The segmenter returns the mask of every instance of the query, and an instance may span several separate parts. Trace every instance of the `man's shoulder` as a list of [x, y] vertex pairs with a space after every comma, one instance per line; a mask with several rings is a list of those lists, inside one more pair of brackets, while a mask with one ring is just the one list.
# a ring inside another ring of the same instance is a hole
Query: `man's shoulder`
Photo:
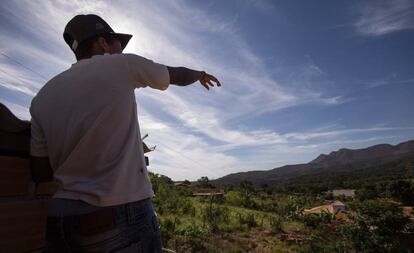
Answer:
[[53, 77], [48, 81], [46, 82], [44, 86], [40, 89], [35, 97], [40, 96], [45, 93], [45, 92], [51, 88], [53, 88], [54, 84], [55, 83], [60, 82], [57, 80], [62, 79], [62, 77], [71, 69], [68, 69], [58, 74]]
[[149, 61], [147, 62], [152, 62], [152, 60], [148, 59], [143, 56], [137, 54], [131, 53], [122, 53], [118, 54], [113, 54], [95, 55], [90, 58], [90, 62], [94, 62], [111, 61], [124, 61], [129, 62], [127, 61], [138, 62], [144, 62]]
[[70, 72], [71, 68], [68, 69], [58, 74], [53, 77], [42, 86], [37, 93], [33, 98], [31, 102], [31, 108], [35, 106], [36, 104], [40, 103], [44, 100], [48, 100], [48, 94], [57, 88], [57, 84], [61, 82], [63, 78], [64, 79], [68, 72]]
[[135, 54], [127, 53], [113, 54], [109, 54], [107, 53], [103, 55], [95, 55], [90, 58], [85, 60], [80, 60], [83, 61], [88, 62], [90, 63], [104, 61], [115, 61], [132, 57], [142, 57]]

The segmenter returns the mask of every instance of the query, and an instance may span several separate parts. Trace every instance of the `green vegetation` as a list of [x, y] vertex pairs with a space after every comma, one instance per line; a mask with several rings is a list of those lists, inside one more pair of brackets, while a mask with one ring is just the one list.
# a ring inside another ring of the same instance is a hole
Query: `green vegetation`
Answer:
[[[241, 182], [239, 187], [228, 187], [216, 188], [206, 176], [193, 183], [187, 182], [176, 187], [173, 181], [167, 177], [155, 174], [150, 175], [156, 195], [153, 200], [160, 220], [164, 246], [177, 252], [354, 252], [407, 252], [409, 243], [414, 237], [414, 225], [411, 219], [403, 215], [402, 206], [414, 205], [414, 185], [413, 176], [410, 170], [412, 161], [406, 160], [399, 162], [356, 171], [332, 173], [328, 175], [313, 175], [294, 179], [283, 184], [255, 186], [247, 181]], [[324, 205], [327, 198], [334, 200], [331, 194], [324, 192], [336, 188], [352, 188], [357, 190], [355, 199], [335, 198], [342, 199], [347, 205], [348, 211], [337, 215], [326, 212], [318, 214], [304, 214], [304, 209]], [[195, 192], [222, 192], [225, 194], [193, 196]]]
[[337, 171], [325, 170], [319, 173], [312, 174], [293, 178], [282, 182], [278, 182], [273, 186], [274, 190], [279, 192], [314, 193], [318, 193], [326, 191], [330, 189], [358, 189], [365, 185], [388, 183], [397, 180], [404, 180], [412, 178], [414, 159], [403, 159], [405, 160], [388, 163], [382, 165], [370, 167], [363, 169], [347, 168]]

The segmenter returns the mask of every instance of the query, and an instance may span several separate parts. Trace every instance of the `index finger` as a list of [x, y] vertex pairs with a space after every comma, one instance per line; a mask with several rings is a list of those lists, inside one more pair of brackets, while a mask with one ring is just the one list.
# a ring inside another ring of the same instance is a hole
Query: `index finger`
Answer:
[[217, 78], [212, 75], [209, 75], [209, 78], [218, 84], [217, 85], [217, 86], [221, 86], [221, 84]]

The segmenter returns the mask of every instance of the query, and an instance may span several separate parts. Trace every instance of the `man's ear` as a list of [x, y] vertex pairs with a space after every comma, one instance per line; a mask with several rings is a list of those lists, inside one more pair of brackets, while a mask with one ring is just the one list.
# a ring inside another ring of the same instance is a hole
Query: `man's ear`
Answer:
[[96, 42], [97, 46], [105, 53], [109, 53], [110, 47], [109, 45], [103, 37], [99, 37]]

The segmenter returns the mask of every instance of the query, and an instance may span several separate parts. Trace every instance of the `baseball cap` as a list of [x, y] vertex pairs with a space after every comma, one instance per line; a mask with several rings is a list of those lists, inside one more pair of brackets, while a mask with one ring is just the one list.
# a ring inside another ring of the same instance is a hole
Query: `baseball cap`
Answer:
[[65, 41], [74, 52], [75, 52], [79, 44], [80, 44], [86, 40], [98, 35], [105, 34], [113, 34], [119, 39], [121, 44], [123, 50], [133, 35], [127, 34], [115, 33], [113, 29], [102, 18], [97, 15], [91, 14], [85, 15], [78, 15], [72, 18], [67, 24], [64, 31], [63, 36]]

